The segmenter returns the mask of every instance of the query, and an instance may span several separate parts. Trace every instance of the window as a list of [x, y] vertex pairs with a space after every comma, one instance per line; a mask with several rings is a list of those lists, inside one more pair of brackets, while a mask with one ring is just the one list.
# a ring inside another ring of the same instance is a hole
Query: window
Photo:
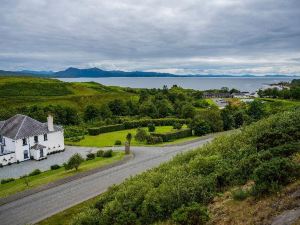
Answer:
[[34, 143], [38, 143], [38, 136], [34, 136]]
[[48, 140], [47, 135], [48, 134], [44, 134], [44, 141], [47, 141]]
[[23, 146], [27, 145], [27, 139], [25, 138], [21, 141], [23, 141]]
[[24, 159], [28, 159], [29, 158], [28, 151], [29, 150], [24, 150]]
[[1, 146], [1, 154], [3, 154], [4, 150], [4, 146], [2, 144]]

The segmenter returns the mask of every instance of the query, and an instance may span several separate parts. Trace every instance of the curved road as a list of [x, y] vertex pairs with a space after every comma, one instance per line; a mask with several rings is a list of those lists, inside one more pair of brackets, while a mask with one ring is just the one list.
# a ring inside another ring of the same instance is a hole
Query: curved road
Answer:
[[23, 198], [7, 204], [0, 206], [0, 225], [19, 225], [35, 223], [79, 203], [105, 192], [108, 187], [114, 184], [119, 184], [127, 178], [157, 166], [162, 163], [170, 159], [177, 154], [197, 147], [209, 142], [213, 138], [209, 137], [206, 139], [174, 146], [158, 147], [132, 147], [135, 157], [126, 163], [73, 181]]

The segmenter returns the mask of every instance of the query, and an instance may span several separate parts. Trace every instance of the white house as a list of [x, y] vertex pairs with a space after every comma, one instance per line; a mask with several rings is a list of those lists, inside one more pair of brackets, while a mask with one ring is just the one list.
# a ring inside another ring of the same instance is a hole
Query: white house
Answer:
[[47, 123], [43, 123], [24, 115], [18, 114], [5, 121], [0, 121], [0, 164], [5, 165], [17, 162], [19, 162], [31, 159], [39, 160], [47, 158], [47, 155], [52, 153], [57, 152], [64, 150], [64, 137], [63, 128], [59, 126], [53, 124], [53, 117], [48, 115]]

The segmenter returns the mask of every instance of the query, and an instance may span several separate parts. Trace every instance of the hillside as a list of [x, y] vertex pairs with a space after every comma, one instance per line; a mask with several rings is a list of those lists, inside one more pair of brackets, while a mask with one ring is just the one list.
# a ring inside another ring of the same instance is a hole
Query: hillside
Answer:
[[8, 115], [6, 114], [11, 114], [19, 108], [25, 106], [27, 107], [32, 105], [41, 106], [55, 105], [72, 107], [82, 112], [86, 105], [92, 104], [95, 105], [101, 105], [106, 102], [116, 99], [129, 99], [135, 96], [134, 94], [127, 92], [121, 88], [105, 86], [94, 82], [80, 83], [70, 83], [64, 82], [54, 79], [31, 77], [0, 77], [0, 105], [5, 107], [1, 107], [0, 112], [0, 120], [5, 119]]
[[240, 199], [252, 196], [259, 200], [277, 193], [286, 185], [300, 178], [299, 152], [300, 148], [300, 113], [297, 111], [281, 113], [259, 121], [231, 135], [218, 138], [211, 143], [199, 149], [177, 156], [171, 161], [151, 170], [127, 180], [121, 184], [112, 187], [105, 193], [101, 195], [94, 206], [74, 217], [74, 224], [78, 225], [89, 224], [113, 225], [136, 224], [152, 224], [170, 219], [176, 224], [205, 224], [213, 214], [207, 207], [215, 198], [233, 187], [246, 184], [250, 182], [254, 183], [237, 195]]

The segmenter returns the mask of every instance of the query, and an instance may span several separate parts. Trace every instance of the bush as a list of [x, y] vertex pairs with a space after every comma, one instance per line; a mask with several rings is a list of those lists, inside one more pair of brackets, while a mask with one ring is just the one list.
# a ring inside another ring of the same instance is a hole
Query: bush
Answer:
[[175, 124], [174, 122], [173, 129], [181, 130], [179, 129], [181, 129], [183, 125], [180, 123], [176, 122]]
[[175, 132], [163, 133], [151, 133], [152, 136], [161, 137], [163, 141], [163, 142], [167, 142], [173, 140], [183, 138], [192, 136], [192, 130], [190, 129], [182, 129], [184, 130], [173, 131]]
[[115, 143], [115, 145], [122, 145], [122, 142], [120, 140], [116, 140]]
[[92, 136], [98, 135], [102, 133], [106, 133], [116, 131], [124, 130], [125, 128], [123, 124], [118, 124], [116, 125], [112, 125], [104, 126], [96, 128], [89, 128], [88, 131], [89, 135], [94, 135]]
[[151, 124], [148, 124], [148, 131], [150, 132], [154, 132], [155, 130], [156, 129], [154, 124], [153, 123], [149, 123]]
[[79, 213], [79, 214], [75, 216], [72, 222], [73, 225], [99, 225], [99, 214], [97, 209], [86, 208], [88, 209], [84, 211]]
[[78, 153], [77, 153], [72, 156], [70, 158], [67, 163], [64, 163], [64, 166], [66, 170], [74, 169], [74, 167], [76, 171], [77, 171], [80, 165], [84, 160], [82, 156]]
[[106, 150], [108, 151], [104, 151], [103, 156], [105, 158], [109, 158], [113, 156], [113, 151], [111, 150]]
[[140, 128], [138, 128], [136, 133], [135, 137], [134, 137], [136, 141], [141, 142], [145, 141], [147, 137], [147, 133], [144, 129]]
[[15, 180], [14, 178], [7, 178], [5, 179], [1, 179], [1, 184], [5, 184], [11, 182]]
[[209, 219], [208, 213], [206, 208], [197, 203], [193, 203], [188, 206], [183, 206], [176, 210], [174, 212], [172, 215], [172, 221], [177, 224], [182, 225], [201, 225], [206, 224], [206, 223]]
[[96, 152], [96, 156], [99, 157], [103, 157], [104, 151], [103, 150], [99, 150]]
[[0, 162], [0, 168], [4, 167], [3, 166], [2, 162], [1, 164]]
[[206, 134], [210, 132], [211, 132], [210, 126], [209, 125], [206, 121], [199, 119], [194, 119], [191, 124], [191, 128], [193, 129], [195, 137], [196, 136], [201, 136]]
[[162, 137], [157, 136], [147, 135], [146, 139], [146, 143], [149, 144], [156, 144], [163, 143], [163, 141]]
[[39, 174], [42, 172], [38, 169], [33, 170], [30, 174], [29, 172], [29, 176], [34, 176]]
[[60, 168], [61, 168], [61, 166], [57, 164], [53, 164], [55, 165], [51, 165], [50, 169], [52, 170], [56, 170]]
[[289, 159], [285, 158], [274, 158], [269, 161], [263, 162], [254, 172], [254, 178], [255, 184], [253, 188], [253, 194], [258, 196], [272, 193], [277, 191], [282, 185], [286, 185], [292, 181], [296, 178], [300, 176], [300, 166]]
[[243, 188], [238, 188], [238, 189], [231, 192], [232, 197], [234, 200], [241, 201], [245, 200], [249, 195], [249, 192], [245, 190], [241, 189]]
[[95, 159], [95, 154], [93, 153], [88, 153], [86, 156], [86, 160], [91, 160]]

